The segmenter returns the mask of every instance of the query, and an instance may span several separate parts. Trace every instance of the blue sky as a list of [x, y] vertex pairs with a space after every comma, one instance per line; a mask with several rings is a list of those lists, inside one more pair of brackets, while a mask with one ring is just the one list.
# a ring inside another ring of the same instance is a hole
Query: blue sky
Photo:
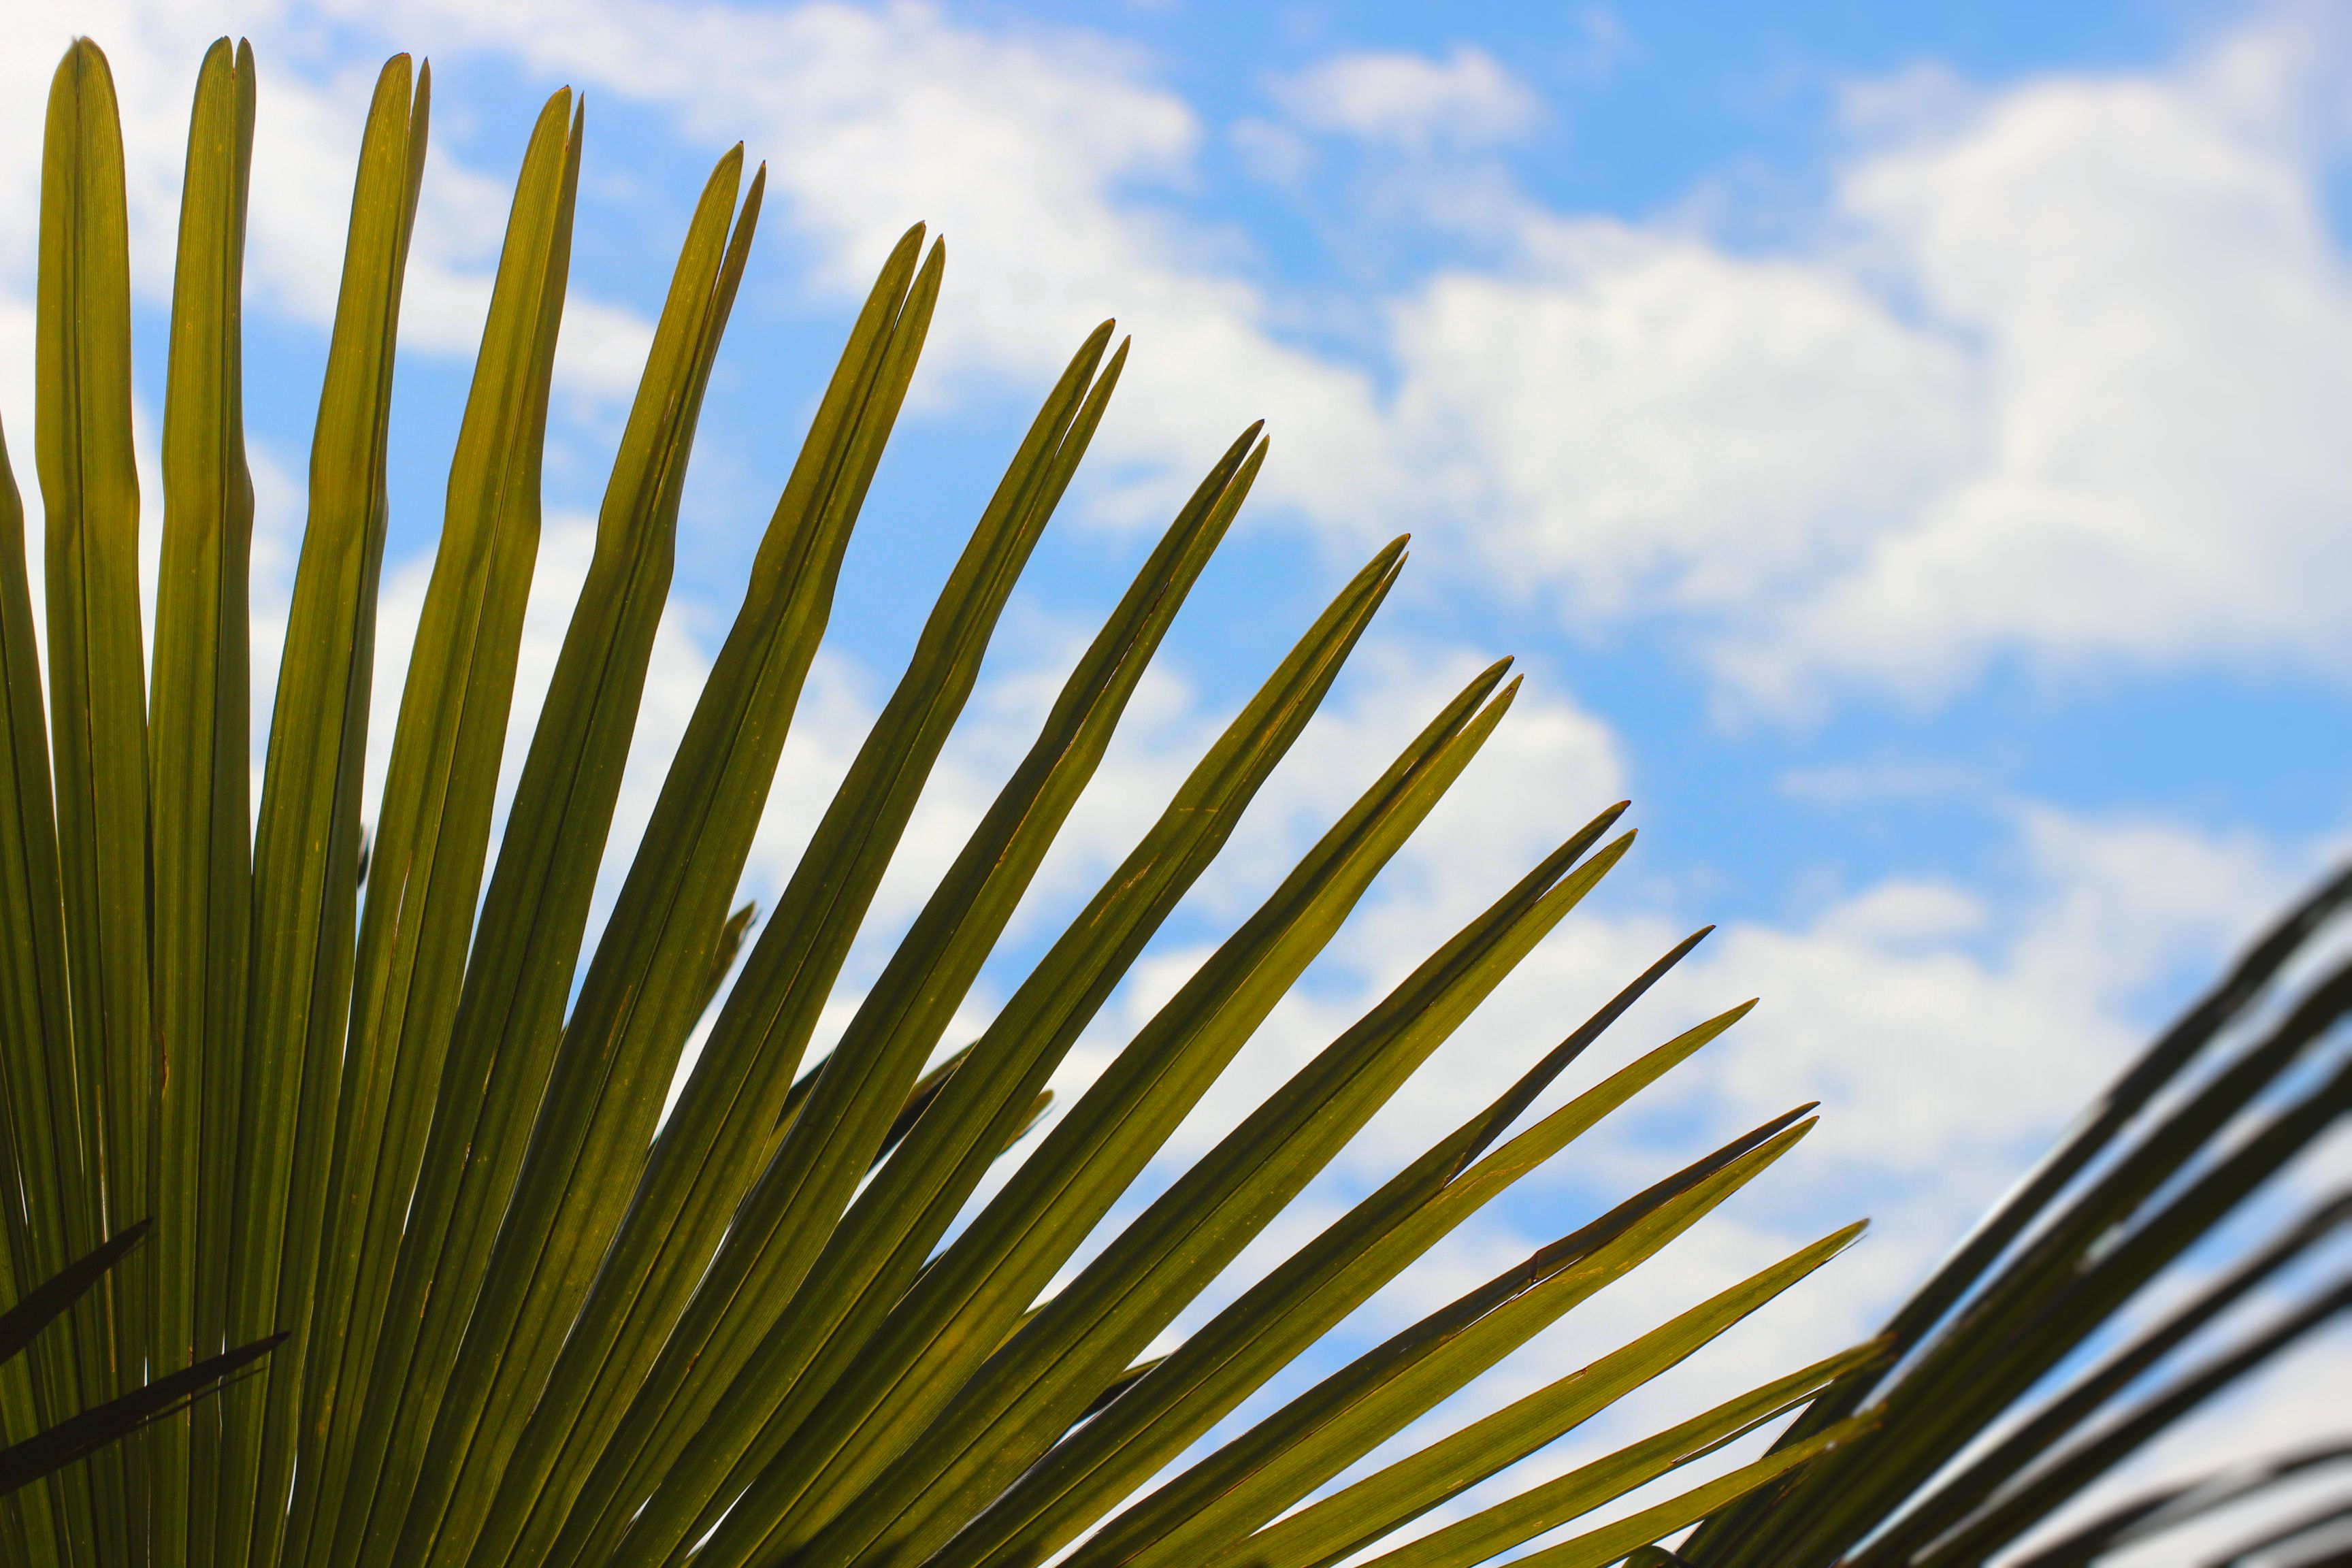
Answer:
[[[1314, 732], [1068, 1075], [1075, 1089], [1461, 679], [1499, 652], [1518, 655], [1529, 683], [1510, 725], [1178, 1142], [1195, 1150], [1558, 837], [1622, 794], [1643, 834], [1635, 854], [1309, 1196], [1326, 1210], [1466, 1109], [1687, 928], [1723, 928], [1599, 1061], [1752, 994], [1765, 1005], [1683, 1083], [1514, 1200], [1351, 1331], [1370, 1334], [1717, 1138], [1805, 1098], [1825, 1101], [1821, 1134], [1626, 1300], [1559, 1331], [1475, 1398], [1557, 1373], [1674, 1302], [1865, 1211], [1880, 1226], [1809, 1307], [1766, 1317], [1713, 1365], [1759, 1373], [1864, 1329], [2262, 914], [2334, 857], [2352, 823], [2351, 632], [2340, 602], [2352, 554], [2352, 272], [2347, 262], [2352, 30], [2318, 5], [1065, 5], [667, 6], [633, 0], [8, 4], [0, 104], [0, 419], [26, 450], [38, 110], [50, 61], [75, 31], [109, 49], [126, 105], [143, 404], [152, 442], [185, 101], [203, 47], [223, 31], [253, 37], [263, 82], [249, 275], [249, 405], [261, 498], [255, 602], [281, 615], [360, 113], [373, 70], [395, 47], [432, 58], [433, 148], [404, 322], [379, 713], [394, 703], [514, 164], [540, 101], [565, 82], [586, 92], [589, 132], [523, 709], [544, 680], [612, 447], [687, 212], [711, 161], [739, 136], [771, 167], [770, 205], [706, 415], [623, 826], [642, 818], [854, 302], [898, 231], [920, 217], [947, 233], [950, 279], [914, 401], [876, 487], [746, 887], [770, 894], [878, 703], [1011, 444], [1069, 349], [1105, 314], [1136, 333], [1135, 362], [1084, 477], [1032, 569], [856, 965], [845, 1005], [985, 802], [1076, 648], [1200, 469], [1251, 418], [1267, 418], [1275, 453], [1244, 521], [1187, 611], [1120, 743], [972, 1005], [974, 1024], [1157, 808], [1173, 779], [1355, 563], [1400, 531], [1416, 535], [1407, 581]], [[2352, 1367], [2341, 1331], [2213, 1419], [2234, 1444], [2306, 1428]], [[2339, 1146], [2294, 1180], [2342, 1179]]]

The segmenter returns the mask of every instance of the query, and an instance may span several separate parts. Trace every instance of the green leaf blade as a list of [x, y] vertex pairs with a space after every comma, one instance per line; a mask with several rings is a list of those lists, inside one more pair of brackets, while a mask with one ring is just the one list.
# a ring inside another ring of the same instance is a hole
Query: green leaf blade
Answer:
[[1089, 1568], [1132, 1563], [1152, 1567], [1194, 1560], [1244, 1535], [1297, 1501], [1591, 1295], [1631, 1271], [1779, 1159], [1811, 1130], [1811, 1122], [1798, 1122], [1758, 1141], [1752, 1134], [1659, 1184], [1370, 1351], [1114, 1519], [1070, 1559]]
[[[252, 967], [236, 1211], [234, 1217], [230, 1338], [248, 1342], [282, 1330], [307, 1343], [349, 1014], [376, 602], [388, 515], [386, 449], [401, 292], [424, 163], [431, 77], [400, 56], [380, 74], [364, 135], [310, 472], [310, 510], [289, 614], [253, 852]], [[301, 1382], [297, 1365], [285, 1377], [242, 1382], [222, 1395], [224, 1508], [215, 1525], [216, 1562], [271, 1568], [282, 1549], [283, 1510], [257, 1500], [284, 1497], [298, 1440]]]
[[[1703, 1518], [1849, 1444], [1868, 1441], [1876, 1423], [1874, 1416], [1851, 1419], [1782, 1448], [1673, 1499], [1517, 1560], [1542, 1568], [1600, 1568]], [[1416, 1552], [1417, 1542], [1371, 1560], [1370, 1568], [1467, 1568], [1485, 1558], [1465, 1551], [1451, 1554], [1427, 1550]]]
[[[98, 47], [83, 38], [69, 47], [52, 81], [44, 145], [36, 329], [36, 453], [46, 514], [50, 702], [58, 850], [85, 1173], [104, 1196], [99, 1225], [105, 1235], [144, 1216], [152, 1200], [151, 1121], [155, 1079], [147, 994], [146, 722], [139, 558], [140, 490], [132, 442], [128, 219], [122, 144], [111, 70]], [[138, 1382], [152, 1313], [152, 1273], [143, 1258], [110, 1282], [78, 1334], [83, 1400], [115, 1396]], [[145, 1465], [119, 1450], [105, 1451], [89, 1467], [94, 1548], [106, 1557], [145, 1552]]]
[[[158, 583], [149, 757], [153, 888], [152, 1017], [161, 1056], [155, 1123], [157, 1300], [153, 1345], [160, 1372], [185, 1367], [227, 1345], [230, 1205], [242, 1109], [236, 1072], [244, 1037], [251, 915], [249, 648], [249, 560], [254, 503], [242, 420], [241, 282], [256, 88], [252, 50], [220, 39], [206, 55], [195, 91], [184, 183], [163, 444], [163, 521]], [[169, 1566], [188, 1561], [192, 1535], [209, 1542], [218, 1499], [211, 1445], [197, 1473], [194, 1410], [161, 1419], [152, 1436], [153, 1562]]]
[[1744, 1006], [1676, 1037], [1577, 1098], [1470, 1172], [1464, 1169], [1570, 1063], [1693, 944], [1685, 942], [1612, 1001], [1488, 1108], [1365, 1199], [1188, 1338], [1132, 1393], [1055, 1448], [940, 1551], [937, 1568], [1042, 1562], [1078, 1535], [1487, 1201], [1745, 1015]]

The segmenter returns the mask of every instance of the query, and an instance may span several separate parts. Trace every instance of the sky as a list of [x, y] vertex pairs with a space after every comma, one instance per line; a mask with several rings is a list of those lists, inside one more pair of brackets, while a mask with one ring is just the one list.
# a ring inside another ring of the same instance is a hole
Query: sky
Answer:
[[[260, 61], [248, 262], [247, 396], [257, 486], [256, 715], [266, 712], [362, 114], [383, 59], [430, 57], [432, 151], [408, 266], [375, 711], [389, 716], [414, 631], [456, 428], [522, 142], [547, 93], [585, 95], [587, 143], [511, 764], [583, 573], [605, 473], [688, 212], [710, 164], [738, 139], [765, 162], [769, 203], [708, 406], [682, 511], [675, 595], [656, 649], [606, 882], [623, 868], [858, 298], [898, 234], [928, 221], [948, 239], [947, 287], [746, 874], [746, 897], [770, 899], [895, 678], [965, 531], [1066, 356], [1099, 319], [1134, 334], [1131, 364], [1077, 482], [1014, 601], [831, 1012], [835, 1028], [1024, 745], [1063, 675], [1183, 495], [1234, 434], [1264, 417], [1272, 456], [961, 1024], [982, 1023], [1326, 598], [1387, 539], [1413, 535], [1412, 564], [1324, 712], [1074, 1059], [1061, 1087], [1080, 1088], [1395, 751], [1476, 668], [1516, 656], [1517, 708], [1447, 801], [1153, 1169], [1161, 1184], [1462, 922], [1595, 810], [1630, 796], [1630, 857], [1237, 1268], [1227, 1295], [1491, 1094], [1676, 937], [1718, 928], [1579, 1068], [1577, 1088], [1696, 1019], [1752, 995], [1757, 1011], [1366, 1309], [1285, 1391], [1732, 1133], [1804, 1100], [1823, 1102], [1817, 1133], [1752, 1191], [1471, 1390], [1420, 1436], [1581, 1363], [1719, 1284], [1868, 1214], [1872, 1237], [1693, 1366], [1529, 1463], [1516, 1485], [1862, 1334], [2264, 916], [2343, 852], [2352, 828], [2352, 24], [2325, 7], [2083, 0], [2070, 5], [658, 4], [647, 0], [0, 0], [0, 421], [28, 452], [39, 114], [56, 56], [78, 32], [108, 50], [124, 107], [151, 553], [155, 426], [187, 100], [204, 47], [249, 36]], [[2319, 1338], [2116, 1485], [2317, 1429], [2352, 1383], [2352, 1335]], [[2286, 1180], [2311, 1193], [2352, 1167], [2340, 1138]]]

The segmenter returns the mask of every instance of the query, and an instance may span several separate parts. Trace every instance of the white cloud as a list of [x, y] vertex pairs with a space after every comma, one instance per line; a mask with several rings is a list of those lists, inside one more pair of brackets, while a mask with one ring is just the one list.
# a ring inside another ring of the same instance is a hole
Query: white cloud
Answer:
[[[2020, 886], [2005, 893], [1915, 878], [1889, 877], [1797, 920], [1730, 921], [1620, 1026], [1606, 1057], [1612, 1061], [1750, 995], [1763, 1001], [1714, 1052], [1713, 1066], [1666, 1089], [1677, 1146], [1697, 1143], [1694, 1122], [1732, 1132], [1811, 1098], [1822, 1100], [1823, 1123], [1798, 1164], [1817, 1200], [1853, 1193], [1929, 1254], [1997, 1193], [2066, 1115], [2127, 1058], [2182, 974], [2208, 973], [2295, 882], [2303, 859], [2251, 837], [2215, 837], [2163, 821], [2091, 820], [2035, 808], [2016, 819]], [[1442, 1058], [1452, 1065], [1396, 1109], [1397, 1123], [1369, 1149], [1435, 1137], [1499, 1090], [1522, 1064], [1685, 932], [1637, 895], [1597, 898], [1529, 959]], [[1435, 939], [1417, 932], [1399, 956], [1416, 959]], [[1639, 878], [1642, 846], [1620, 876]], [[1628, 1147], [1654, 1147], [1655, 1127]]]
[[1537, 96], [1484, 49], [1459, 44], [1441, 61], [1401, 51], [1362, 51], [1330, 57], [1276, 84], [1276, 97], [1297, 121], [1310, 128], [1421, 150], [1438, 144], [1475, 145], [1509, 140], [1529, 130], [1543, 115]]
[[2234, 99], [2194, 71], [2177, 79], [2058, 79], [1984, 100], [1950, 130], [1863, 158], [1843, 181], [1843, 205], [1945, 330], [1965, 336], [1986, 380], [1981, 459], [1878, 536], [1853, 568], [1768, 620], [1760, 679], [1811, 669], [1844, 679], [1946, 689], [2006, 649], [2060, 663], [2289, 665], [2341, 676], [2352, 668], [2352, 646], [2322, 584], [2352, 565], [2352, 477], [2336, 417], [2352, 390], [2352, 277], [2326, 223], [2316, 153], [2244, 123]]
[[2342, 40], [2286, 20], [2248, 29], [2170, 73], [2046, 79], [1980, 92], [1927, 72], [1859, 89], [1854, 146], [1837, 174], [1832, 226], [1808, 247], [1744, 255], [1669, 225], [1624, 226], [1528, 210], [1522, 258], [1507, 268], [1444, 269], [1397, 304], [1398, 425], [1454, 484], [1454, 515], [1491, 519], [1471, 535], [1504, 582], [1551, 592], [1578, 615], [1680, 613], [1710, 644], [1717, 678], [1745, 701], [1814, 703], [1842, 687], [1944, 697], [2002, 657], [2052, 668], [2224, 666], [2352, 675], [2352, 648], [2326, 587], [2352, 564], [2352, 475], [2336, 416], [2352, 396], [2352, 280], [2325, 214], [2328, 139], [2308, 125], [2346, 54]]
[[1475, 553], [1499, 584], [1549, 590], [1582, 614], [1680, 608], [1734, 615], [1801, 589], [1965, 467], [1970, 455], [1971, 367], [1954, 346], [1906, 328], [1854, 281], [1805, 263], [1735, 258], [1702, 242], [1601, 221], [1547, 222], [1531, 237], [1539, 253], [1510, 275], [1449, 268], [1395, 308], [1400, 426], [1455, 487], [1455, 514], [1490, 521], [1449, 542]]

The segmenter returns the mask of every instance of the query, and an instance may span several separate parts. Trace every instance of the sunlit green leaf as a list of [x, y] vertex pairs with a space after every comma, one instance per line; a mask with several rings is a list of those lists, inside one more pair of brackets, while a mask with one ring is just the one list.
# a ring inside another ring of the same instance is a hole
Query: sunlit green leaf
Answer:
[[[1129, 361], [1106, 321], [1084, 338], [1008, 458], [900, 678], [762, 919], [740, 886], [885, 452], [944, 308], [945, 249], [919, 223], [886, 257], [816, 404], [741, 597], [635, 844], [609, 844], [668, 607], [681, 499], [720, 340], [750, 263], [765, 170], [739, 145], [700, 193], [614, 455], [586, 574], [515, 778], [501, 779], [539, 544], [547, 439], [578, 191], [592, 174], [583, 108], [568, 88], [546, 100], [525, 148], [451, 460], [432, 574], [404, 670], [376, 670], [402, 285], [425, 179], [430, 70], [402, 55], [385, 66], [366, 112], [258, 801], [250, 800], [252, 497], [243, 415], [243, 251], [259, 99], [253, 53], [221, 40], [195, 87], [182, 187], [164, 379], [152, 658], [144, 646], [129, 205], [115, 86], [104, 55], [81, 39], [58, 67], [46, 108], [29, 416], [45, 531], [45, 616], [37, 618], [24, 509], [0, 445], [0, 1562], [77, 1568], [1323, 1568], [1368, 1552], [1606, 1412], [1794, 1288], [1859, 1233], [1850, 1226], [1352, 1482], [1373, 1454], [1760, 1176], [1811, 1130], [1810, 1103], [1682, 1165], [1449, 1304], [1341, 1363], [1316, 1352], [1431, 1248], [1723, 1035], [1752, 1004], [1717, 1012], [1625, 1064], [1569, 1077], [1707, 933], [1696, 931], [1626, 984], [1491, 1101], [1227, 1300], [1225, 1277], [1633, 847], [1623, 802], [1601, 809], [1416, 965], [1199, 1158], [1176, 1161], [1179, 1130], [1507, 719], [1519, 682], [1480, 672], [1295, 863], [1266, 868], [1273, 891], [1057, 1106], [1051, 1088], [1340, 680], [1400, 574], [1405, 541], [1379, 551], [1252, 694], [1040, 957], [982, 983], [1269, 454], [1250, 426], [1209, 467], [1079, 656], [1034, 737], [916, 912], [888, 945], [871, 917], [1035, 549], [1068, 494]], [[2117, 1464], [2352, 1304], [2352, 1285], [2303, 1279], [2349, 1209], [2343, 1201], [2118, 1331], [2148, 1296], [2352, 1109], [2352, 966], [2318, 970], [2302, 955], [2352, 905], [2352, 873], [2333, 879], [2288, 916], [2124, 1074], [2059, 1147], [1867, 1344], [1759, 1385], [1447, 1524], [1375, 1560], [1390, 1568], [1472, 1568], [1786, 1420], [1760, 1458], [1522, 1560], [1549, 1568], [1970, 1568], [2049, 1522]], [[2066, 1568], [2333, 1461], [2340, 1445], [2054, 1527], [2042, 1560]], [[2271, 1525], [2237, 1550], [2304, 1552], [2341, 1519], [2336, 1502]], [[370, 708], [379, 672], [402, 682], [380, 781], [368, 779]], [[1202, 1443], [1286, 1372], [1321, 1374], [1216, 1443]], [[2250, 1336], [2210, 1343], [2236, 1309], [2284, 1289], [2286, 1306]]]

